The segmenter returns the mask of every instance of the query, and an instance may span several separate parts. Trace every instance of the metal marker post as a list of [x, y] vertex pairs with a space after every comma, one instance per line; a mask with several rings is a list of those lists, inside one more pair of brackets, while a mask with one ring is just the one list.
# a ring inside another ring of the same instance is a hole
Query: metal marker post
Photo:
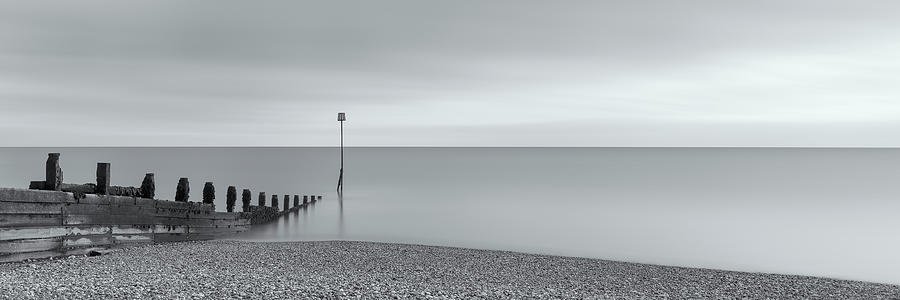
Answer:
[[337, 191], [342, 194], [342, 190], [343, 184], [342, 186], [343, 172], [343, 123], [346, 119], [345, 114], [344, 112], [340, 112], [339, 114], [338, 112], [338, 118], [337, 118], [340, 123], [340, 131], [341, 139], [340, 143], [341, 147], [341, 165], [339, 178], [337, 186]]

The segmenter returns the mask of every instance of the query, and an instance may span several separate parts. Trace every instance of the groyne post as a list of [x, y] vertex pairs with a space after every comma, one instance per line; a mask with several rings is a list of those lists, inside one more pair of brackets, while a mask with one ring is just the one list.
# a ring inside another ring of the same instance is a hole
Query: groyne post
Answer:
[[104, 195], [108, 194], [110, 183], [110, 163], [106, 163], [98, 162], [96, 170], [96, 182], [95, 193], [100, 195]]
[[230, 186], [227, 188], [226, 201], [226, 206], [227, 212], [233, 212], [236, 201], [236, 187], [234, 186]]
[[277, 212], [278, 208], [278, 196], [276, 195], [272, 195], [272, 201], [271, 205]]
[[265, 207], [266, 197], [266, 193], [264, 192], [260, 192], [258, 196], [258, 206]]
[[251, 195], [251, 191], [248, 189], [243, 189], [242, 192], [242, 211], [245, 212], [249, 212], [250, 210], [250, 205], [252, 196]]
[[306, 205], [310, 202], [309, 201], [308, 196], [306, 195], [304, 195], [303, 198], [303, 203], [301, 204]]
[[61, 187], [63, 180], [63, 173], [61, 168], [59, 162], [60, 153], [49, 153], [48, 158], [46, 162], [46, 172], [44, 188], [48, 190], [52, 190], [59, 191]]
[[322, 200], [322, 196], [320, 195], [317, 196], [318, 200]]
[[146, 173], [141, 185], [140, 191], [141, 197], [151, 199], [155, 199], [155, 177], [154, 173]]
[[300, 200], [299, 195], [294, 195], [294, 201], [293, 205], [294, 207], [298, 207], [300, 204]]
[[204, 186], [204, 187], [202, 195], [202, 203], [213, 204], [215, 199], [215, 190], [213, 182], [206, 182]]
[[175, 201], [178, 202], [187, 202], [189, 198], [190, 188], [188, 178], [180, 178], [178, 184], [176, 188], [176, 192]]
[[288, 211], [289, 210], [290, 200], [290, 195], [284, 195], [284, 199], [283, 208], [284, 211]]

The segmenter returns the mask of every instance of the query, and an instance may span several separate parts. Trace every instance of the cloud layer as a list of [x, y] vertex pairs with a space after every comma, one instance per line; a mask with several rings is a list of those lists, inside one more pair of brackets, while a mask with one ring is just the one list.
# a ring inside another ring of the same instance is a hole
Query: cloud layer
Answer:
[[892, 139], [900, 127], [900, 19], [896, 16], [900, 3], [886, 0], [856, 4], [844, 1], [451, 1], [128, 1], [97, 0], [93, 1], [7, 1], [0, 3], [0, 106], [0, 146], [148, 145], [153, 146], [216, 145], [336, 145], [336, 111], [348, 111], [347, 140], [350, 145], [522, 146], [900, 146], [900, 139]]

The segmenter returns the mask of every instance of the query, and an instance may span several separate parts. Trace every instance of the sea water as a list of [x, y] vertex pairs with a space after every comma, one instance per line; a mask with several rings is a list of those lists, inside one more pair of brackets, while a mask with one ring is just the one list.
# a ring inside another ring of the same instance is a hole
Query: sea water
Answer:
[[207, 181], [215, 182], [217, 210], [224, 211], [226, 186], [251, 189], [255, 206], [258, 192], [267, 192], [267, 204], [274, 193], [283, 202], [283, 195], [324, 195], [322, 200], [266, 226], [258, 227], [238, 239], [266, 241], [355, 240], [451, 246], [597, 258], [633, 262], [746, 271], [797, 274], [900, 284], [900, 149], [698, 148], [345, 148], [344, 191], [340, 198], [335, 192], [340, 166], [340, 151], [336, 148], [0, 148], [0, 187], [27, 188], [29, 180], [43, 180], [46, 152], [60, 152], [65, 183], [94, 183], [96, 162], [110, 162], [113, 185], [138, 186], [146, 172], [156, 173], [157, 198], [171, 200], [179, 177], [189, 177], [192, 189], [190, 201], [200, 201], [203, 184]]

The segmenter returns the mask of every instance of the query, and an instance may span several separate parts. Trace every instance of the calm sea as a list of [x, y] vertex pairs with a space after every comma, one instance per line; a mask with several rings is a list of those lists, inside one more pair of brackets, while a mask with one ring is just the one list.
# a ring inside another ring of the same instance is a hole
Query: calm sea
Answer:
[[253, 232], [244, 239], [281, 241], [341, 239], [440, 245], [587, 257], [636, 262], [747, 271], [811, 275], [900, 284], [900, 149], [593, 148], [345, 148], [345, 191], [341, 200], [335, 193], [340, 156], [337, 148], [0, 148], [0, 186], [26, 188], [29, 180], [42, 180], [47, 152], [60, 152], [66, 183], [94, 182], [96, 162], [111, 162], [113, 185], [139, 186], [145, 172], [156, 173], [158, 199], [173, 199], [178, 177], [190, 177], [193, 201], [199, 201], [203, 183], [211, 180], [217, 185], [217, 209], [225, 211], [225, 187], [250, 188], [255, 196], [260, 191], [280, 195], [325, 195], [323, 202]]

